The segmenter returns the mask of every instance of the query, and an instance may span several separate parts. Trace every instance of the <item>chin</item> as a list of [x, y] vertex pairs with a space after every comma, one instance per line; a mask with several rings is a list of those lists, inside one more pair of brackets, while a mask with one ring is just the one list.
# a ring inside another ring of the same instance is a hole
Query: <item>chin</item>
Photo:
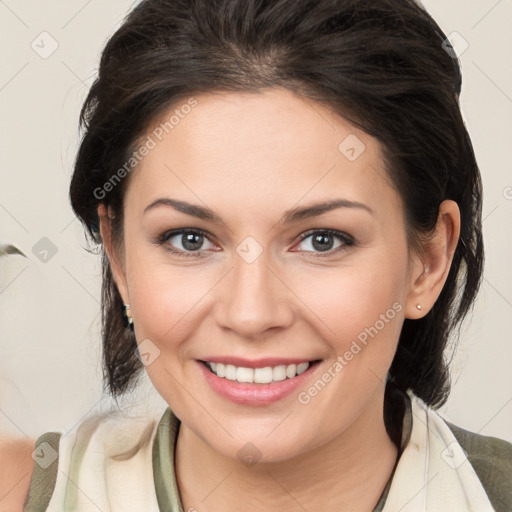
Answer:
[[290, 425], [285, 425], [291, 418], [287, 419], [279, 426], [281, 421], [273, 417], [271, 421], [267, 420], [261, 424], [261, 428], [257, 428], [254, 424], [252, 428], [246, 428], [245, 423], [236, 425], [224, 423], [226, 429], [232, 434], [233, 438], [226, 435], [221, 437], [212, 435], [211, 429], [200, 433], [202, 439], [214, 450], [226, 457], [239, 460], [250, 466], [256, 463], [276, 463], [290, 460], [318, 447], [322, 442], [317, 430], [308, 431], [304, 426], [303, 422], [297, 422], [298, 430], [290, 429]]

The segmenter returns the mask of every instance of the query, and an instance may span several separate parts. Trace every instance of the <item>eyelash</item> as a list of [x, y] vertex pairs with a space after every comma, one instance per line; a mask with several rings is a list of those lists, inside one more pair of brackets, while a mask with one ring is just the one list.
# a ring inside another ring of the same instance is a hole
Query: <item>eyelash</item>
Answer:
[[[318, 233], [331, 235], [341, 240], [344, 244], [337, 248], [322, 252], [306, 251], [303, 252], [312, 253], [312, 257], [328, 257], [355, 244], [354, 239], [345, 233], [331, 229], [313, 229], [304, 233], [299, 236], [299, 243], [313, 235]], [[195, 228], [182, 229], [164, 232], [163, 234], [159, 236], [156, 242], [160, 245], [164, 245], [172, 237], [182, 234], [188, 234], [192, 233], [204, 236], [209, 241], [213, 243], [210, 237], [205, 231]], [[188, 258], [201, 258], [206, 257], [199, 251], [188, 251], [177, 250], [168, 244], [164, 249], [179, 257]]]

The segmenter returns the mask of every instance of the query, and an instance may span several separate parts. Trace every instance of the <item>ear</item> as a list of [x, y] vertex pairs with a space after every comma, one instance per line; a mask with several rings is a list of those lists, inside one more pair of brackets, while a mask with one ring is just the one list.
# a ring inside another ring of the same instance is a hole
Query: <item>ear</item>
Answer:
[[[414, 254], [411, 273], [409, 291], [406, 301], [405, 310], [405, 318], [416, 319], [425, 316], [432, 307], [440, 294], [447, 279], [460, 234], [460, 213], [457, 203], [452, 200], [445, 200], [440, 204], [438, 218], [433, 236], [426, 241], [422, 255]], [[419, 303], [422, 309], [416, 308]]]
[[100, 231], [101, 237], [110, 265], [113, 276], [119, 292], [124, 303], [129, 303], [129, 296], [124, 265], [120, 256], [113, 243], [112, 236], [112, 222], [113, 216], [110, 206], [107, 208], [104, 203], [100, 203], [97, 210], [100, 226]]

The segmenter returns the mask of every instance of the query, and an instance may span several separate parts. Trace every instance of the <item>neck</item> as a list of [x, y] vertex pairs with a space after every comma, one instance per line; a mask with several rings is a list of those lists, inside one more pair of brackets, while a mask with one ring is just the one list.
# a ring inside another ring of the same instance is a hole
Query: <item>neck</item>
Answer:
[[176, 448], [176, 476], [184, 510], [206, 512], [222, 510], [228, 512], [240, 510], [240, 503], [250, 503], [250, 509], [255, 512], [273, 510], [313, 510], [334, 511], [345, 510], [371, 512], [376, 505], [392, 472], [397, 456], [397, 449], [386, 432], [383, 416], [383, 393], [381, 391], [350, 427], [329, 442], [316, 449], [282, 462], [260, 463], [248, 467], [239, 460], [224, 456], [215, 451], [186, 426], [181, 423]]

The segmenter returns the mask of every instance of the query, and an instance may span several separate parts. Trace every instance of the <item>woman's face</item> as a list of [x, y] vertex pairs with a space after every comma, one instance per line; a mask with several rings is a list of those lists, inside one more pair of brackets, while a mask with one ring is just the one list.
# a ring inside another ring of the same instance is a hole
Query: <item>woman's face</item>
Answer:
[[[394, 355], [404, 317], [412, 310], [410, 293], [416, 272], [416, 255], [409, 260], [402, 203], [385, 172], [378, 141], [318, 104], [281, 89], [268, 89], [261, 93], [205, 94], [171, 108], [142, 139], [148, 150], [131, 177], [125, 197], [123, 264], [114, 274], [124, 301], [130, 303], [137, 339], [149, 379], [184, 424], [215, 451], [232, 458], [254, 449], [263, 461], [285, 460], [328, 443], [341, 434], [381, 427], [384, 382]], [[212, 374], [201, 361], [213, 361], [251, 369], [234, 371], [237, 378], [278, 379], [272, 383], [242, 383]], [[299, 376], [280, 380], [301, 361], [319, 361]], [[338, 202], [339, 206], [296, 213], [319, 203]], [[189, 215], [171, 205], [171, 200], [187, 205]], [[183, 228], [185, 234], [170, 233]], [[273, 370], [251, 370], [270, 366]]]

